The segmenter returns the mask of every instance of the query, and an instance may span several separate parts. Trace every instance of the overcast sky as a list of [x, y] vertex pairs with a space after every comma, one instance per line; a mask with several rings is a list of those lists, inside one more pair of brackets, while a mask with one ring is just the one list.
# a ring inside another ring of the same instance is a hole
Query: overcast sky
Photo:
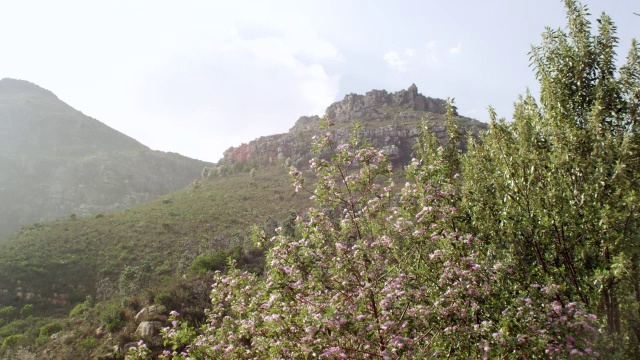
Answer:
[[[151, 147], [209, 161], [218, 161], [224, 150], [260, 136], [286, 132], [301, 115], [323, 115], [327, 106], [350, 93], [364, 93], [372, 89], [398, 91], [415, 83], [423, 95], [442, 98], [455, 97], [460, 114], [488, 121], [487, 106], [494, 106], [501, 117], [511, 118], [512, 104], [527, 86], [537, 91], [527, 55], [532, 43], [538, 43], [546, 25], [555, 28], [565, 26], [564, 7], [559, 0], [486, 0], [480, 1], [382, 0], [358, 1], [336, 0], [299, 1], [64, 1], [20, 1], [0, 2], [0, 76], [28, 80], [50, 90], [66, 103]], [[639, 0], [585, 1], [595, 16], [606, 10], [618, 27], [620, 42], [619, 59], [624, 60], [631, 37], [640, 38]]]

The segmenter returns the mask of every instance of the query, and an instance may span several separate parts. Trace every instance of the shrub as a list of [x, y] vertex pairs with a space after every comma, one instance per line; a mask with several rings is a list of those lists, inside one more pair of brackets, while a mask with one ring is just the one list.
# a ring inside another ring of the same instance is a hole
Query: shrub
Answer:
[[34, 305], [32, 304], [26, 304], [21, 308], [20, 313], [20, 315], [23, 317], [27, 317], [32, 311], [34, 307]]
[[52, 322], [40, 328], [40, 331], [39, 336], [42, 337], [49, 337], [54, 334], [60, 332], [63, 328], [61, 323], [57, 322]]
[[243, 257], [241, 246], [232, 246], [232, 249], [214, 251], [206, 254], [199, 255], [193, 262], [189, 269], [192, 274], [203, 275], [208, 272], [223, 271], [227, 269], [230, 260], [242, 261]]
[[78, 348], [86, 352], [93, 350], [98, 347], [99, 343], [98, 339], [92, 336], [88, 336], [77, 343]]
[[100, 318], [101, 322], [105, 325], [105, 329], [109, 332], [112, 332], [117, 330], [124, 326], [126, 322], [126, 313], [124, 309], [123, 309], [115, 303], [111, 303], [106, 305], [107, 306], [100, 311]]
[[19, 346], [25, 346], [29, 345], [29, 339], [26, 335], [20, 334], [16, 334], [6, 337], [4, 340], [1, 347], [2, 350], [5, 350]]
[[87, 296], [84, 302], [78, 303], [69, 313], [70, 318], [75, 318], [83, 315], [87, 312], [93, 308], [94, 304], [93, 298], [89, 296]]
[[206, 274], [207, 272], [220, 271], [224, 270], [227, 266], [228, 262], [228, 255], [226, 251], [221, 250], [210, 253], [201, 255], [197, 257], [189, 268], [190, 272], [200, 275]]

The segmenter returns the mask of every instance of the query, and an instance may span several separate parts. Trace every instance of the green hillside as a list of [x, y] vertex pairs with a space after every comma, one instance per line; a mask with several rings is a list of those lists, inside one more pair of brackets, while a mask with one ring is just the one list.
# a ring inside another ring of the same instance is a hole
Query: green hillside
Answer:
[[[270, 166], [251, 172], [240, 172], [198, 180], [183, 190], [169, 194], [155, 201], [118, 212], [84, 217], [75, 217], [25, 226], [8, 241], [0, 244], [0, 309], [28, 307], [33, 316], [30, 321], [22, 320], [38, 330], [51, 317], [66, 317], [70, 309], [89, 295], [94, 299], [106, 300], [115, 293], [112, 300], [119, 305], [123, 297], [119, 292], [121, 274], [125, 268], [139, 269], [145, 266], [149, 269], [149, 278], [144, 287], [157, 288], [156, 292], [163, 288], [163, 284], [193, 273], [190, 269], [198, 256], [244, 245], [246, 254], [251, 247], [251, 226], [256, 225], [271, 228], [290, 217], [292, 212], [299, 212], [309, 203], [308, 196], [294, 193], [289, 183], [287, 171], [281, 166]], [[0, 344], [16, 329], [15, 321], [0, 321]], [[153, 298], [153, 290], [145, 296]], [[201, 312], [206, 304], [200, 304]]]
[[[156, 275], [173, 275], [176, 269], [184, 270], [198, 254], [226, 247], [237, 241], [248, 241], [250, 226], [265, 221], [270, 217], [279, 220], [287, 216], [289, 210], [299, 211], [306, 202], [305, 196], [293, 196], [283, 166], [262, 168], [254, 173], [243, 172], [198, 181], [184, 189], [152, 202], [119, 212], [32, 224], [19, 231], [6, 243], [0, 244], [0, 289], [11, 289], [22, 283], [22, 293], [32, 293], [45, 307], [53, 292], [70, 294], [72, 302], [95, 292], [93, 284], [100, 279], [117, 277], [125, 266], [137, 266], [146, 261], [151, 263]], [[1, 301], [6, 304], [8, 299]]]

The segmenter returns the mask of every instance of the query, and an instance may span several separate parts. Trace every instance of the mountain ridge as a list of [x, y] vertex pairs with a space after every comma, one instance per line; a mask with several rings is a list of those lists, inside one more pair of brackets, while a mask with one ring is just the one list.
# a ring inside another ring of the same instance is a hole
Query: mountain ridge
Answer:
[[210, 163], [152, 150], [134, 139], [75, 109], [62, 101], [52, 92], [28, 81], [5, 78], [0, 81], [0, 205], [0, 241], [21, 226], [36, 221], [49, 220], [74, 214], [86, 215], [123, 209], [184, 187], [199, 177], [202, 168]]
[[[255, 167], [284, 161], [292, 165], [300, 166], [310, 159], [310, 144], [308, 140], [314, 132], [318, 131], [323, 118], [332, 124], [332, 131], [338, 139], [347, 139], [354, 123], [361, 123], [364, 136], [372, 141], [372, 145], [381, 148], [388, 147], [388, 153], [395, 163], [407, 162], [412, 152], [412, 147], [420, 131], [418, 124], [422, 121], [431, 122], [431, 130], [435, 132], [439, 139], [443, 141], [445, 134], [444, 120], [447, 109], [447, 101], [422, 95], [415, 84], [411, 84], [407, 89], [391, 92], [384, 90], [372, 90], [363, 95], [352, 93], [346, 95], [343, 99], [328, 106], [323, 117], [317, 116], [301, 116], [287, 133], [264, 136], [249, 142], [229, 148], [223, 153], [223, 157], [213, 169], [240, 163]], [[469, 132], [477, 135], [478, 131], [486, 129], [486, 124], [476, 120], [459, 115], [454, 105], [453, 113], [462, 134]], [[460, 143], [463, 149], [467, 145]]]

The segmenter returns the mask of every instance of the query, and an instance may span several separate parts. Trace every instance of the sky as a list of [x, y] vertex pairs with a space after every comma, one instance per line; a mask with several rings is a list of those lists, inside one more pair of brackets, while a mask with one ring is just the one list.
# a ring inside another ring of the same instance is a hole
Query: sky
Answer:
[[[514, 101], [529, 87], [536, 95], [537, 89], [528, 54], [532, 44], [538, 44], [545, 27], [565, 27], [564, 5], [559, 0], [523, 0], [443, 1], [420, 0], [218, 1], [161, 1], [23, 0], [0, 2], [0, 76], [27, 80], [51, 91], [69, 105], [156, 150], [170, 151], [206, 161], [217, 162], [225, 150], [261, 136], [286, 132], [303, 115], [323, 115], [326, 107], [350, 93], [362, 94], [373, 89], [402, 90], [415, 83], [422, 95], [440, 98], [454, 98], [460, 114], [488, 122], [488, 106], [494, 107], [500, 116], [510, 120]], [[640, 38], [640, 1], [636, 0], [584, 0], [596, 19], [604, 10], [616, 23], [620, 40], [618, 59], [623, 62], [632, 37]]]

